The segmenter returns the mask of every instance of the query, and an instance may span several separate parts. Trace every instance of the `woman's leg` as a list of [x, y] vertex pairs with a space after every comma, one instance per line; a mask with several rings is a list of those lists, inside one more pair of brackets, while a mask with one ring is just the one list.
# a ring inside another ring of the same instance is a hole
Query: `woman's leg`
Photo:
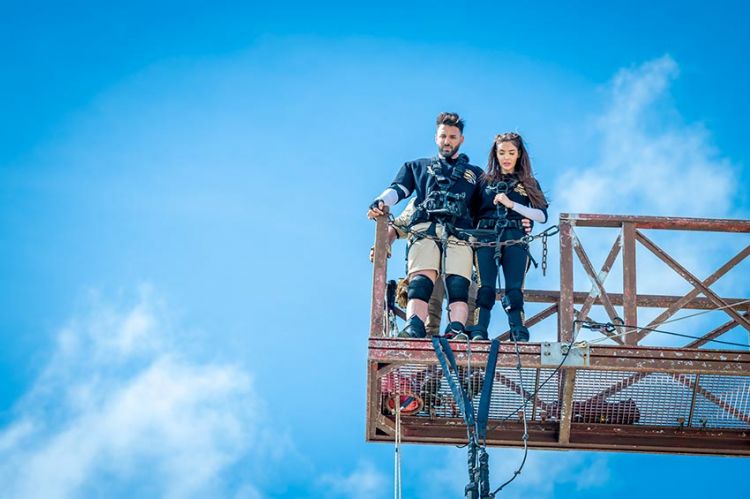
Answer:
[[528, 262], [528, 251], [523, 245], [512, 245], [504, 248], [501, 262], [505, 281], [505, 295], [503, 299], [503, 305], [508, 315], [508, 320], [510, 328], [511, 339], [519, 341], [529, 341], [529, 333], [524, 324], [524, 299], [523, 294], [524, 284]]
[[491, 310], [494, 305], [496, 297], [496, 285], [498, 270], [494, 257], [495, 249], [490, 247], [481, 247], [476, 249], [475, 254], [475, 259], [477, 271], [478, 290], [476, 300], [476, 309], [474, 321], [474, 325], [469, 330], [472, 339], [488, 339], [488, 328], [491, 314]]

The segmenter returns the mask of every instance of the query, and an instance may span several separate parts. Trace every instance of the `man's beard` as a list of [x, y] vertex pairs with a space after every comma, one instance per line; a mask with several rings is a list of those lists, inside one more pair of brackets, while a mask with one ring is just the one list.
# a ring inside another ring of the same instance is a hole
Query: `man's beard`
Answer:
[[439, 148], [439, 153], [442, 157], [447, 159], [451, 158], [458, 152], [460, 145], [459, 145], [454, 148], [447, 149], [443, 148], [444, 147]]

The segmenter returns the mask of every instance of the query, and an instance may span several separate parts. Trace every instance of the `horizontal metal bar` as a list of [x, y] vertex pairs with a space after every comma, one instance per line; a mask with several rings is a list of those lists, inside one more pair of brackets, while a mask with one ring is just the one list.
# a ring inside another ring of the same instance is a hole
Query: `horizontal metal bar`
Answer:
[[[610, 425], [583, 423], [571, 423], [569, 443], [562, 445], [557, 440], [559, 429], [558, 422], [529, 422], [529, 447], [533, 449], [600, 450], [651, 453], [750, 456], [750, 433], [743, 430], [717, 430], [635, 425]], [[461, 419], [430, 419], [410, 417], [402, 417], [402, 443], [466, 444], [466, 427]], [[501, 427], [488, 430], [487, 442], [490, 446], [505, 447], [522, 447], [523, 426], [518, 421], [505, 422]], [[367, 440], [372, 441], [392, 442], [394, 437], [381, 434]]]
[[[680, 296], [637, 294], [637, 299], [638, 307], [653, 308], [665, 308], [678, 301], [684, 297]], [[526, 302], [545, 303], [558, 303], [560, 296], [560, 292], [552, 290], [527, 290], [524, 291], [524, 299]], [[716, 308], [716, 305], [710, 300], [706, 298], [694, 298], [685, 304], [682, 308], [687, 309], [708, 310]], [[623, 306], [623, 295], [620, 293], [608, 293], [608, 297], [614, 306]], [[583, 304], [589, 295], [589, 292], [574, 292], [573, 296], [575, 304]], [[735, 304], [747, 301], [747, 298], [721, 298], [729, 304]], [[750, 309], [750, 303], [745, 303], [737, 308], [742, 309]], [[595, 303], [601, 306], [601, 300], [597, 297]], [[502, 297], [499, 293], [498, 300]]]
[[[638, 372], [659, 372], [685, 374], [692, 373], [734, 375], [750, 375], [750, 351], [672, 348], [637, 346], [629, 347], [606, 345], [591, 345], [589, 370], [618, 370]], [[369, 362], [404, 364], [402, 363], [435, 364], [437, 360], [430, 339], [407, 339], [369, 338]], [[527, 343], [519, 346], [522, 366], [530, 368], [538, 368], [543, 367], [541, 359], [541, 345], [537, 343]], [[502, 343], [498, 360], [498, 367], [516, 367], [516, 358], [513, 344]], [[476, 365], [486, 362], [490, 344], [486, 342], [473, 342], [471, 346], [471, 364]], [[451, 342], [458, 363], [467, 364], [469, 360], [465, 342]]]
[[560, 222], [568, 222], [578, 227], [594, 227], [613, 228], [620, 227], [625, 223], [633, 223], [636, 228], [647, 229], [678, 230], [708, 231], [719, 232], [732, 232], [745, 233], [750, 232], [750, 220], [738, 219], [715, 219], [680, 217], [633, 216], [619, 215], [587, 214], [579, 214], [561, 213]]

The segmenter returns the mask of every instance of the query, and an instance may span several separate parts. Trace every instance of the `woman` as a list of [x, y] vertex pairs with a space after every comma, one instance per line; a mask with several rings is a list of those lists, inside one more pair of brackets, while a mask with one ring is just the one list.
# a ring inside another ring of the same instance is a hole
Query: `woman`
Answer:
[[[488, 165], [482, 176], [483, 187], [480, 207], [475, 208], [477, 229], [492, 230], [485, 240], [507, 241], [520, 239], [525, 235], [521, 220], [527, 218], [542, 223], [546, 222], [548, 204], [538, 182], [533, 176], [530, 160], [521, 135], [511, 132], [496, 136], [489, 154]], [[511, 340], [516, 341], [529, 341], [529, 330], [524, 326], [523, 303], [523, 291], [525, 275], [529, 264], [528, 245], [523, 244], [493, 247], [478, 247], [475, 254], [479, 286], [476, 304], [475, 325], [470, 328], [472, 339], [487, 339], [491, 310], [495, 302], [498, 267], [502, 266], [505, 285], [505, 294], [502, 303], [508, 315]]]

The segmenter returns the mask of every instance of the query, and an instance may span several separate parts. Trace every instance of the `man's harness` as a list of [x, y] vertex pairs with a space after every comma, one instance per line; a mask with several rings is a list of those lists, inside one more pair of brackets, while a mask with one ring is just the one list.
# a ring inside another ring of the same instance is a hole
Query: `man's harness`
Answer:
[[[462, 162], [457, 163], [449, 176], [443, 175], [441, 161], [435, 157], [428, 167], [428, 172], [435, 178], [435, 182], [439, 188], [431, 190], [424, 201], [418, 205], [407, 226], [395, 224], [393, 215], [389, 215], [389, 224], [398, 230], [407, 234], [411, 240], [428, 239], [436, 242], [443, 250], [447, 245], [468, 246], [473, 248], [490, 247], [495, 248], [499, 252], [504, 246], [523, 245], [528, 246], [533, 240], [542, 239], [543, 244], [542, 271], [546, 276], [547, 262], [547, 238], [560, 232], [557, 224], [536, 235], [525, 235], [517, 239], [500, 240], [506, 229], [515, 228], [523, 230], [523, 226], [520, 220], [507, 218], [507, 208], [497, 205], [497, 218], [481, 219], [476, 229], [463, 229], [454, 227], [458, 219], [468, 216], [468, 209], [465, 202], [465, 193], [451, 193], [450, 189], [456, 181], [464, 177], [466, 168]], [[507, 181], [499, 181], [485, 189], [496, 194], [510, 192], [519, 182], [514, 179]], [[417, 230], [412, 228], [415, 224], [430, 222], [428, 228]], [[445, 228], [443, 237], [437, 236], [436, 227], [439, 223]], [[452, 235], [456, 239], [447, 239]], [[536, 262], [531, 258], [536, 267]]]

